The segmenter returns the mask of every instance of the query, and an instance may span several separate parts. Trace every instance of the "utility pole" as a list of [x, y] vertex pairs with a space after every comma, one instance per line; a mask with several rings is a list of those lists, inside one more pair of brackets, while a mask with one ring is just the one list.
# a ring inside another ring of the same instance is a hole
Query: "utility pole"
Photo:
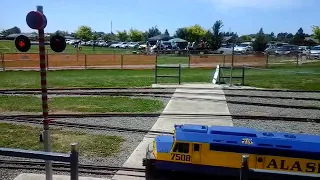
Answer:
[[112, 30], [113, 26], [112, 28], [113, 25], [111, 20], [111, 33], [112, 35]]

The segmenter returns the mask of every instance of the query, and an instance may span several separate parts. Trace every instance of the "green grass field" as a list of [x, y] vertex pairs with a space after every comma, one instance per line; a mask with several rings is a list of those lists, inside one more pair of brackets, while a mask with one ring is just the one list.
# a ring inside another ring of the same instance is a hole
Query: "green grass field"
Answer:
[[[59, 71], [48, 71], [48, 87], [51, 88], [76, 87], [150, 87], [153, 82], [154, 84], [154, 70], [63, 70]], [[298, 67], [292, 66], [285, 67], [281, 66], [273, 67], [267, 70], [251, 69], [246, 69], [245, 74], [245, 85], [250, 86], [268, 88], [282, 88], [289, 89], [312, 90], [320, 90], [320, 62], [314, 63], [304, 64]], [[21, 88], [40, 88], [40, 77], [39, 72], [29, 71], [25, 72], [21, 71], [8, 71], [4, 72], [0, 72], [0, 89]], [[187, 68], [182, 69], [181, 79], [182, 83], [190, 83], [195, 82], [210, 83], [212, 79], [214, 71], [213, 69]], [[173, 69], [160, 69], [157, 73], [164, 75], [177, 75], [177, 70]], [[167, 78], [159, 78], [159, 83], [177, 83], [177, 79]], [[229, 73], [226, 69], [223, 73], [227, 76]], [[298, 72], [306, 72], [303, 74], [298, 74]], [[237, 75], [236, 70], [233, 75]]]
[[[92, 54], [132, 54], [133, 49], [123, 49], [115, 48], [99, 47], [95, 47], [95, 49], [94, 51], [92, 46], [82, 46], [82, 50], [79, 51], [79, 53]], [[0, 52], [3, 53], [19, 53], [14, 44], [14, 41], [10, 40], [0, 40]], [[71, 45], [67, 45], [67, 46], [64, 52], [62, 53], [75, 53], [77, 52], [75, 48]], [[37, 53], [39, 50], [37, 45], [32, 45], [30, 51], [29, 49], [28, 53]], [[48, 53], [56, 53], [52, 51], [49, 45], [47, 45], [46, 48]]]
[[[123, 138], [116, 136], [95, 135], [77, 132], [63, 130], [60, 128], [51, 128], [51, 132], [52, 150], [54, 152], [66, 153], [70, 153], [70, 143], [74, 142], [79, 143], [79, 149], [80, 156], [86, 156], [90, 157], [94, 156], [105, 157], [111, 156], [117, 154], [120, 150], [121, 144], [124, 140]], [[0, 140], [0, 147], [7, 148], [18, 148], [30, 150], [43, 150], [43, 143], [39, 143], [39, 135], [42, 131], [42, 128], [35, 127], [23, 125], [10, 124], [6, 123], [0, 123]]]
[[[49, 88], [78, 87], [137, 87], [150, 86], [154, 81], [154, 70], [146, 70], [69, 70], [53, 71], [49, 71], [47, 75], [48, 83]], [[30, 71], [26, 72], [18, 71], [20, 72], [9, 71], [4, 72], [0, 72], [0, 89], [19, 88], [40, 88], [40, 76], [39, 72]], [[208, 69], [182, 69], [182, 82], [210, 82], [214, 70]], [[162, 69], [158, 70], [159, 74], [172, 75], [176, 75], [178, 74], [177, 70], [173, 69]], [[158, 81], [167, 82], [171, 83], [178, 82], [177, 79], [163, 78]]]
[[[52, 97], [48, 99], [50, 104], [49, 109], [50, 113], [56, 113], [79, 112], [99, 113], [118, 112], [160, 112], [163, 110], [164, 106], [163, 102], [158, 100], [137, 98], [123, 97], [116, 97], [104, 96], [102, 97], [89, 96], [85, 97]], [[0, 112], [8, 112], [12, 111], [27, 112], [42, 112], [41, 98], [34, 96], [0, 96]]]

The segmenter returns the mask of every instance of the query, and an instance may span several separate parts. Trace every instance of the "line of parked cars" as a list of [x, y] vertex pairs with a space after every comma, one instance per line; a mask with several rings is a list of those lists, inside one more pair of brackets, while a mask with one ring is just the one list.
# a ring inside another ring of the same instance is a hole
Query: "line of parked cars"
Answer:
[[[252, 42], [245, 42], [238, 45], [232, 44], [222, 44], [220, 48], [214, 52], [217, 54], [232, 54], [232, 52], [234, 51], [235, 54], [249, 54], [253, 52]], [[233, 46], [234, 46], [234, 50], [233, 50]]]
[[94, 45], [100, 47], [120, 48], [125, 48], [123, 49], [132, 48], [139, 48], [139, 47], [144, 45], [139, 42], [127, 42], [109, 41], [99, 40], [95, 41], [91, 40], [90, 41], [72, 40], [68, 40], [67, 38], [66, 43], [68, 44], [76, 46], [78, 45], [85, 46], [92, 46]]
[[305, 56], [309, 59], [320, 59], [320, 45], [311, 47], [307, 46], [301, 46], [293, 45], [286, 43], [276, 43], [278, 44], [273, 44], [268, 46], [264, 52], [273, 55], [296, 55], [301, 54], [299, 55]]
[[[286, 55], [291, 56], [300, 54], [301, 55], [305, 56], [309, 59], [320, 59], [320, 45], [312, 47], [292, 45], [287, 43], [276, 43], [274, 44], [268, 44], [266, 49], [264, 53], [267, 53], [271, 55]], [[220, 54], [232, 54], [233, 50], [233, 45], [234, 47], [234, 53], [237, 54], [249, 54], [253, 52], [252, 42], [245, 42], [238, 45], [230, 44], [222, 44], [222, 45], [219, 49], [215, 51], [215, 53]]]

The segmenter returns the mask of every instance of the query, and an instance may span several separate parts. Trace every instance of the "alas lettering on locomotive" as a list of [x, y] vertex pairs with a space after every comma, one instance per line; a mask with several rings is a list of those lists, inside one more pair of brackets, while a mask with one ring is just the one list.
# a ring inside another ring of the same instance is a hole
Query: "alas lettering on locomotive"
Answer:
[[320, 136], [299, 134], [291, 134], [271, 132], [263, 132], [248, 128], [217, 126], [190, 125], [186, 124], [184, 125], [175, 125], [174, 135], [160, 135], [155, 138], [153, 142], [152, 147], [148, 147], [147, 156], [143, 161], [143, 165], [146, 166], [146, 170], [149, 171], [156, 169], [174, 171], [205, 173], [221, 175], [230, 175], [239, 176], [239, 168], [241, 167], [242, 155], [249, 155], [248, 164], [250, 171], [254, 172], [258, 172], [264, 176], [267, 174], [271, 174], [300, 177], [303, 179], [307, 177], [320, 177]]

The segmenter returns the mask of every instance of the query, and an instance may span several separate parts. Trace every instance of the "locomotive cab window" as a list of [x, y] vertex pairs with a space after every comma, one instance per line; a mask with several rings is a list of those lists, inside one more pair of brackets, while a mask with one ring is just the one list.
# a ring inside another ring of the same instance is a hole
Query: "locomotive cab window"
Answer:
[[176, 143], [174, 148], [173, 151], [174, 152], [185, 153], [189, 153], [189, 143], [178, 143], [180, 142]]
[[195, 151], [199, 151], [200, 147], [199, 144], [194, 144], [193, 150]]

